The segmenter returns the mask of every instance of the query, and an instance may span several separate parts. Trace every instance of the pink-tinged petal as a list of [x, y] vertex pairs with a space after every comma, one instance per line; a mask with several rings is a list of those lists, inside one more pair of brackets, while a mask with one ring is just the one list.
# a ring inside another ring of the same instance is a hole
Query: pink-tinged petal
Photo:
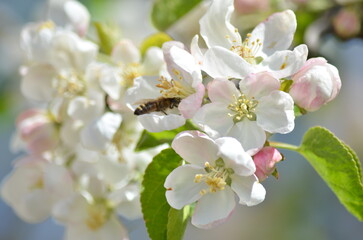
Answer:
[[122, 120], [122, 116], [116, 113], [106, 112], [105, 114], [89, 123], [82, 129], [81, 134], [81, 141], [84, 147], [93, 150], [97, 150], [101, 151], [111, 142], [113, 137], [120, 125]]
[[172, 147], [182, 158], [188, 162], [199, 166], [204, 168], [205, 162], [213, 163], [218, 157], [217, 155], [218, 151], [218, 147], [212, 139], [205, 134], [198, 131], [185, 131], [178, 134], [174, 139], [172, 143]]
[[193, 214], [192, 218], [191, 223], [199, 228], [208, 229], [212, 228], [226, 221], [233, 211], [235, 207], [236, 203], [235, 198], [235, 194], [229, 186], [226, 186], [224, 190], [221, 190], [214, 193], [207, 193], [198, 201]]
[[222, 136], [225, 136], [233, 125], [233, 121], [232, 117], [227, 116], [231, 112], [224, 103], [215, 102], [217, 103], [210, 103], [205, 105], [201, 107], [197, 113], [193, 116], [193, 122], [194, 122], [212, 137], [215, 138]]
[[200, 33], [209, 48], [216, 46], [220, 46], [225, 48], [230, 49], [233, 45], [241, 43], [241, 38], [238, 32], [234, 26], [230, 22], [231, 15], [234, 10], [233, 0], [214, 0], [205, 15], [200, 19]]
[[204, 57], [202, 70], [203, 70], [209, 75], [214, 78], [238, 78], [240, 79], [255, 71], [254, 66], [245, 61], [243, 58], [229, 50], [221, 47], [213, 47], [206, 51]]
[[248, 176], [253, 174], [256, 170], [255, 165], [250, 155], [246, 153], [240, 143], [236, 139], [229, 137], [222, 137], [224, 138], [219, 138], [215, 141], [219, 148], [218, 156], [220, 156], [224, 161], [224, 162], [228, 168], [232, 168], [236, 174], [243, 176]]
[[253, 206], [258, 204], [260, 203], [265, 199], [266, 191], [263, 186], [263, 185], [259, 183], [257, 178], [255, 175], [247, 176], [241, 176], [234, 174], [236, 175], [232, 175], [232, 182], [231, 187], [236, 194], [238, 195], [239, 199], [239, 203], [245, 205], [249, 206]]
[[185, 50], [177, 46], [173, 46], [168, 49], [168, 53], [164, 54], [167, 65], [168, 70], [173, 79], [182, 81], [186, 83], [190, 86], [194, 87], [202, 82], [202, 77], [199, 65], [195, 61], [194, 57], [190, 53]]
[[293, 98], [296, 104], [301, 107], [308, 111], [316, 111], [323, 105], [334, 99], [340, 90], [341, 86], [341, 82], [338, 71], [333, 65], [328, 64], [324, 58], [312, 58], [307, 61], [304, 65], [292, 78], [293, 82], [294, 81], [289, 93]]
[[199, 109], [201, 107], [205, 92], [205, 88], [203, 84], [199, 83], [196, 87], [196, 93], [193, 94], [181, 100], [180, 105], [179, 103], [178, 108], [180, 112], [184, 118], [188, 119], [192, 118]]
[[262, 65], [268, 67], [268, 71], [272, 71], [273, 76], [279, 79], [290, 76], [297, 72], [304, 64], [306, 61], [308, 53], [308, 47], [304, 44], [302, 44], [296, 47], [295, 47], [293, 51], [288, 50], [275, 52], [275, 53], [262, 62]]
[[173, 114], [163, 115], [155, 113], [150, 113], [152, 114], [146, 114], [138, 116], [139, 121], [147, 131], [152, 132], [160, 132], [166, 130], [170, 130], [175, 129], [185, 124], [185, 118], [179, 115]]
[[135, 63], [139, 63], [141, 58], [141, 56], [138, 48], [134, 45], [132, 41], [127, 39], [122, 40], [116, 44], [112, 50], [111, 57], [114, 62], [119, 63], [128, 64]]
[[266, 136], [265, 132], [262, 128], [257, 125], [256, 121], [251, 121], [247, 119], [244, 119], [244, 120], [237, 123], [230, 129], [226, 135], [229, 136], [236, 138], [242, 145], [242, 146], [245, 150], [247, 152], [251, 155], [255, 154], [258, 150], [262, 148], [266, 140]]
[[192, 40], [191, 42], [190, 51], [195, 60], [198, 65], [202, 66], [203, 60], [203, 53], [200, 48], [198, 43], [199, 41], [199, 35], [195, 35]]
[[257, 99], [270, 94], [272, 91], [277, 90], [280, 88], [280, 82], [277, 78], [273, 77], [270, 73], [266, 72], [261, 72], [259, 73], [251, 74], [249, 75], [245, 78], [241, 80], [239, 84], [240, 90], [241, 92], [245, 94], [249, 97], [253, 97]]
[[226, 105], [227, 106], [233, 102], [234, 101], [234, 97], [232, 96], [239, 97], [240, 93], [237, 88], [233, 82], [226, 79], [214, 79], [212, 82], [208, 83], [208, 96], [212, 102], [220, 102]]
[[260, 99], [258, 106], [256, 107], [257, 123], [262, 129], [271, 133], [278, 133], [285, 134], [291, 132], [294, 128], [294, 118], [295, 120], [294, 111], [294, 103], [292, 97], [288, 94], [284, 92], [278, 90], [271, 93], [271, 94]]
[[50, 101], [53, 96], [53, 78], [55, 77], [56, 73], [55, 69], [50, 65], [36, 65], [29, 67], [22, 80], [21, 85], [21, 90], [25, 97], [35, 100], [42, 101]]
[[283, 157], [282, 156], [280, 152], [275, 148], [271, 147], [263, 147], [258, 153], [253, 156], [253, 160], [256, 166], [256, 170], [255, 174], [258, 178], [260, 182], [264, 180], [275, 171], [275, 166], [277, 162], [281, 161]]
[[142, 77], [139, 77], [134, 80], [134, 84], [133, 87], [129, 88], [126, 93], [125, 97], [125, 101], [128, 107], [134, 111], [138, 106], [142, 104], [146, 101], [152, 99], [156, 99], [160, 97], [161, 96], [160, 91], [161, 90], [155, 86], [160, 83], [157, 77], [145, 76]]
[[[90, 20], [90, 14], [87, 9], [84, 5], [77, 1], [66, 1], [65, 0], [63, 10], [64, 8], [64, 12], [68, 19], [66, 19], [75, 31], [76, 32], [81, 36], [85, 36], [87, 32]], [[50, 13], [50, 19], [53, 19], [53, 15], [52, 17]], [[63, 25], [62, 23], [59, 24]]]
[[259, 38], [262, 43], [262, 51], [265, 56], [269, 56], [277, 51], [284, 50], [289, 48], [292, 42], [294, 35], [297, 26], [296, 17], [293, 11], [289, 10], [285, 10], [285, 11], [273, 14], [269, 17], [263, 22], [256, 26], [256, 27], [251, 34], [250, 41], [251, 42], [255, 41]]
[[175, 169], [168, 175], [163, 186], [167, 189], [166, 194], [166, 198], [170, 206], [177, 209], [181, 209], [186, 205], [194, 202], [200, 199], [202, 196], [200, 193], [200, 190], [209, 188], [205, 182], [195, 183], [194, 180], [196, 174], [201, 174], [205, 173], [204, 167], [199, 167], [195, 165], [187, 164]]

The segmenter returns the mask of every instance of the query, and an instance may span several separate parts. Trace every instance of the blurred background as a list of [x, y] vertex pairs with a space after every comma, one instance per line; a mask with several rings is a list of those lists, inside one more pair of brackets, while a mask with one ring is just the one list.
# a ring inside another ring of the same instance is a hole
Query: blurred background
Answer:
[[[356, 151], [359, 158], [363, 160], [363, 108], [363, 46], [361, 25], [363, 14], [361, 1], [295, 0], [236, 1], [236, 13], [233, 17], [233, 23], [241, 29], [246, 31], [275, 11], [290, 8], [297, 14], [298, 26], [295, 43], [305, 42], [309, 47], [311, 57], [322, 56], [339, 69], [342, 81], [342, 90], [333, 102], [317, 111], [298, 118], [293, 132], [287, 135], [275, 136], [276, 140], [299, 145], [303, 135], [311, 126], [321, 125], [329, 129]], [[293, 152], [283, 151], [286, 160], [278, 165], [280, 179], [269, 178], [263, 183], [267, 191], [267, 196], [263, 203], [255, 207], [238, 207], [228, 222], [212, 230], [201, 230], [189, 225], [185, 235], [185, 239], [269, 240], [296, 240], [309, 239], [324, 240], [363, 239], [363, 224], [345, 210], [332, 192], [303, 157]], [[4, 178], [12, 169], [12, 161], [19, 156], [10, 152], [10, 144], [16, 116], [29, 105], [21, 95], [19, 90], [20, 80], [18, 70], [23, 58], [19, 45], [19, 32], [24, 24], [45, 19], [46, 0], [0, 0], [0, 179]], [[150, 13], [153, 1], [149, 0], [81, 0], [90, 11], [93, 20], [116, 23], [120, 26], [123, 37], [132, 39], [138, 44], [147, 36], [157, 31], [151, 24]], [[38, 224], [27, 224], [16, 216], [11, 208], [0, 199], [0, 240], [59, 240], [63, 238], [63, 229], [51, 220]], [[165, 31], [172, 36], [189, 44], [190, 38], [198, 31], [196, 22], [206, 8], [201, 4]], [[142, 220], [124, 222], [130, 232], [131, 239], [148, 239]]]

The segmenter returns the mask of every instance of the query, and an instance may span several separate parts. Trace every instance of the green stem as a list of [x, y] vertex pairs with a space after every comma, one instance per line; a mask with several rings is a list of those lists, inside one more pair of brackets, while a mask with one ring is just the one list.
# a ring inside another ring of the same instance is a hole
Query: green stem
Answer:
[[270, 141], [269, 144], [271, 146], [277, 148], [287, 149], [289, 150], [298, 152], [299, 151], [299, 147], [298, 146], [285, 143], [277, 142]]

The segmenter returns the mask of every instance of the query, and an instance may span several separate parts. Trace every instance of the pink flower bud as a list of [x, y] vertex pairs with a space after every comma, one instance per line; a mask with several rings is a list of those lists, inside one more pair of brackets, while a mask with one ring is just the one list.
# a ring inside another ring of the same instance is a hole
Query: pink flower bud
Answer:
[[307, 111], [314, 111], [318, 110], [321, 106], [329, 102], [335, 98], [339, 92], [341, 87], [341, 80], [338, 71], [336, 67], [332, 65], [327, 63], [326, 59], [320, 57], [318, 58], [313, 58], [308, 60], [304, 65], [297, 73], [292, 76], [293, 83], [290, 90], [290, 94], [294, 100], [295, 104]]
[[18, 116], [16, 123], [17, 128], [19, 132], [21, 138], [26, 144], [28, 149], [34, 154], [40, 154], [48, 150], [53, 149], [57, 145], [58, 141], [57, 135], [57, 131], [53, 122], [49, 118], [46, 113], [40, 110], [35, 109], [31, 109], [24, 112]]
[[277, 163], [283, 159], [282, 155], [281, 154], [276, 148], [270, 147], [263, 147], [258, 153], [254, 155], [253, 159], [256, 166], [256, 170], [255, 174], [258, 178], [260, 182], [264, 180], [275, 171], [275, 167], [276, 163]]
[[353, 37], [357, 35], [360, 32], [361, 28], [361, 22], [358, 15], [356, 11], [344, 8], [343, 7], [333, 19], [332, 23], [335, 31], [340, 37], [345, 38]]
[[267, 0], [235, 0], [234, 2], [235, 10], [240, 14], [248, 14], [257, 12], [262, 11], [266, 11], [269, 7], [269, 1]]

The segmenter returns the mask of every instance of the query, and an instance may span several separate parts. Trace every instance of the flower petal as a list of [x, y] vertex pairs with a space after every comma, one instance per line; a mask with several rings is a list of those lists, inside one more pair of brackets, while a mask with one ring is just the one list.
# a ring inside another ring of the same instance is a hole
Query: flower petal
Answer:
[[251, 121], [247, 119], [244, 119], [244, 120], [235, 124], [228, 132], [227, 136], [230, 136], [236, 138], [242, 145], [242, 146], [245, 150], [247, 152], [252, 155], [257, 152], [260, 148], [262, 148], [266, 140], [266, 135], [263, 129], [257, 125], [256, 121]]
[[174, 139], [172, 143], [172, 147], [182, 158], [188, 162], [199, 166], [204, 168], [205, 162], [212, 162], [218, 158], [217, 154], [218, 152], [218, 147], [212, 139], [205, 134], [198, 131], [185, 131], [178, 134]]
[[238, 32], [234, 26], [230, 22], [231, 15], [234, 10], [233, 0], [214, 0], [205, 15], [200, 19], [200, 33], [209, 48], [216, 46], [220, 46], [229, 49], [236, 43], [241, 43], [241, 38]]
[[116, 44], [112, 50], [111, 57], [114, 62], [119, 63], [127, 64], [138, 63], [140, 62], [141, 56], [138, 48], [134, 45], [132, 41], [128, 39], [123, 39], [123, 40]]
[[255, 72], [255, 68], [250, 64], [243, 59], [243, 58], [229, 50], [221, 47], [213, 47], [206, 51], [204, 57], [202, 70], [203, 70], [209, 75], [214, 78], [242, 78], [253, 72]]
[[245, 78], [241, 80], [239, 84], [240, 90], [241, 92], [245, 94], [249, 97], [253, 97], [257, 99], [270, 94], [272, 91], [277, 90], [280, 88], [280, 81], [267, 72], [259, 72], [261, 73], [251, 74], [249, 75]]
[[267, 131], [271, 133], [278, 133], [285, 134], [291, 132], [294, 128], [294, 118], [295, 120], [294, 111], [294, 103], [292, 97], [288, 94], [284, 92], [278, 90], [271, 93], [271, 94], [260, 99], [258, 106], [256, 107], [257, 123], [260, 127]]
[[226, 79], [214, 79], [213, 81], [208, 84], [208, 96], [212, 102], [221, 102], [227, 106], [234, 101], [233, 95], [234, 96], [239, 97], [240, 93], [236, 87], [234, 83]]
[[201, 107], [203, 99], [205, 92], [205, 88], [203, 84], [199, 83], [196, 87], [197, 92], [181, 100], [180, 105], [179, 103], [178, 108], [180, 112], [184, 118], [188, 119], [192, 118], [199, 109]]
[[165, 65], [163, 53], [161, 49], [157, 47], [151, 47], [146, 51], [142, 67], [142, 72], [146, 75], [159, 75], [160, 72], [163, 67], [165, 67]]
[[196, 174], [200, 174], [205, 172], [204, 168], [194, 165], [190, 164], [186, 164], [175, 169], [168, 175], [165, 181], [164, 186], [167, 190], [166, 195], [167, 200], [170, 206], [177, 209], [181, 209], [186, 205], [194, 202], [201, 198], [200, 190], [205, 189], [209, 186], [204, 182], [199, 183], [195, 183], [194, 180]]
[[236, 204], [234, 192], [232, 190], [229, 186], [226, 186], [224, 190], [218, 191], [214, 193], [208, 193], [203, 196], [198, 202], [195, 208], [194, 214], [193, 214], [191, 222], [194, 225], [200, 228], [209, 229], [222, 223], [230, 216], [234, 209]]
[[247, 176], [240, 176], [236, 174], [232, 175], [232, 181], [231, 188], [232, 188], [234, 192], [236, 192], [239, 198], [239, 203], [244, 205], [251, 206], [257, 205], [263, 201], [265, 197], [266, 191], [263, 186], [263, 185], [259, 183], [257, 178], [255, 175]]
[[215, 103], [210, 103], [203, 106], [198, 111], [193, 118], [193, 122], [197, 124], [209, 135], [213, 138], [216, 138], [220, 136], [226, 136], [230, 129], [233, 125], [233, 121], [232, 117], [229, 117], [228, 114], [230, 111], [224, 103], [217, 102]]
[[197, 64], [202, 65], [203, 59], [203, 54], [200, 48], [198, 43], [199, 41], [199, 35], [195, 35], [192, 40], [191, 42], [190, 51], [192, 55], [195, 59], [197, 63]]
[[215, 141], [219, 148], [218, 156], [222, 157], [226, 166], [233, 169], [236, 174], [244, 176], [248, 176], [254, 173], [256, 169], [255, 165], [250, 155], [246, 153], [240, 143], [236, 139], [229, 137], [222, 137], [224, 138], [219, 138]]
[[297, 72], [304, 64], [307, 58], [308, 52], [307, 46], [304, 44], [302, 44], [296, 47], [295, 47], [293, 51], [288, 50], [275, 52], [275, 53], [262, 62], [262, 66], [263, 65], [267, 66], [275, 77], [279, 79], [290, 76]]
[[294, 35], [297, 26], [296, 17], [293, 11], [289, 10], [285, 10], [285, 11], [273, 14], [269, 17], [263, 22], [256, 26], [256, 27], [251, 34], [250, 41], [251, 42], [255, 41], [259, 38], [262, 43], [262, 51], [265, 55], [261, 57], [272, 55], [274, 52], [287, 49], [289, 48], [292, 42]]
[[138, 116], [139, 121], [147, 131], [152, 132], [160, 132], [166, 130], [170, 130], [175, 129], [185, 124], [185, 118], [179, 115], [173, 114], [163, 115], [155, 113], [150, 113], [152, 114], [146, 114]]

